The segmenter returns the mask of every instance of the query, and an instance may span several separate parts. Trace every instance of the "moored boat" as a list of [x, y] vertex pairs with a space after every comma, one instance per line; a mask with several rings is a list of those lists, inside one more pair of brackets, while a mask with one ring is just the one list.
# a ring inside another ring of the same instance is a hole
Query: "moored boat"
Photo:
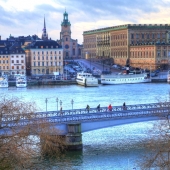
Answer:
[[169, 69], [167, 76], [167, 82], [170, 83], [170, 71]]
[[77, 73], [77, 77], [76, 80], [78, 84], [83, 86], [90, 87], [94, 87], [98, 86], [98, 79], [95, 77], [90, 73], [80, 72], [81, 73]]
[[0, 88], [2, 88], [6, 87], [4, 88], [9, 87], [8, 80], [7, 78], [1, 77], [0, 78]]
[[137, 74], [130, 74], [124, 73], [120, 73], [116, 75], [111, 74], [109, 75], [101, 75], [101, 84], [106, 85], [122, 84], [140, 83], [144, 83], [151, 82], [151, 80], [149, 76], [145, 73]]
[[20, 76], [16, 78], [16, 87], [27, 87], [27, 81], [26, 76]]

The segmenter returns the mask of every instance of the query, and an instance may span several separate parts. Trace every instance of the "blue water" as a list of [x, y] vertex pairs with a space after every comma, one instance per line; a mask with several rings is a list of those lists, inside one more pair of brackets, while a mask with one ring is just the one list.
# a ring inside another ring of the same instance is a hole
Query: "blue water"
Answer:
[[[83, 148], [82, 152], [70, 152], [62, 157], [62, 159], [56, 160], [54, 163], [53, 169], [64, 170], [112, 170], [130, 170], [134, 168], [139, 169], [136, 164], [137, 161], [141, 159], [143, 154], [147, 152], [143, 146], [149, 139], [148, 132], [153, 126], [153, 122], [144, 122], [124, 125], [108, 128], [93, 131], [89, 132], [83, 133]], [[95, 107], [99, 104], [103, 107], [108, 106], [110, 103], [114, 106], [118, 106], [123, 104], [124, 101], [127, 104], [139, 104], [152, 103], [161, 101], [165, 101], [169, 100], [170, 85], [166, 83], [145, 83], [143, 84], [129, 84], [105, 86], [100, 85], [99, 87], [86, 88], [81, 86], [76, 85], [54, 86], [33, 86], [25, 88], [19, 88], [11, 87], [7, 89], [0, 89], [0, 94], [10, 96], [16, 96], [20, 98], [25, 101], [35, 101], [39, 110], [45, 111], [46, 107], [45, 99], [48, 98], [47, 106], [47, 110], [57, 110], [57, 105], [56, 98], [62, 101], [62, 105], [63, 109], [71, 109], [72, 107], [71, 100], [74, 100], [73, 108], [77, 109], [80, 108], [85, 108], [88, 103], [91, 108]], [[60, 104], [58, 101], [58, 109]]]

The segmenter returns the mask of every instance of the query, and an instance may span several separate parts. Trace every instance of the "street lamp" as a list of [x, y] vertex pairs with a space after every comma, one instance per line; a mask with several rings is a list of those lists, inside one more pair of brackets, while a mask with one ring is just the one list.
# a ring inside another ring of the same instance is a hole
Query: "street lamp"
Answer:
[[72, 98], [71, 102], [72, 106], [72, 111], [73, 109], [74, 100]]
[[46, 113], [47, 111], [47, 105], [48, 99], [46, 97], [45, 101], [46, 105]]
[[57, 106], [57, 112], [58, 110], [58, 98], [56, 98]]

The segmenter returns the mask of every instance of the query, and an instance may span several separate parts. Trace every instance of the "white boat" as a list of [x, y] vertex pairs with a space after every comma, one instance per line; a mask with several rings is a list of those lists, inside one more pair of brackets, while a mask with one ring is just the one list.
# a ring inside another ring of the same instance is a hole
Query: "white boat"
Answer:
[[120, 75], [120, 73], [116, 75], [111, 74], [109, 75], [101, 75], [101, 84], [106, 85], [122, 84], [140, 83], [144, 83], [151, 82], [151, 80], [146, 73], [136, 74], [129, 74], [123, 73], [123, 74], [121, 73]]
[[27, 81], [26, 76], [18, 76], [20, 77], [16, 77], [16, 87], [27, 87]]
[[81, 73], [77, 73], [77, 77], [76, 80], [78, 84], [84, 86], [89, 87], [93, 87], [98, 86], [98, 79], [95, 77], [90, 73], [80, 72]]
[[8, 81], [9, 80], [3, 77], [0, 77], [0, 88], [2, 88], [6, 87], [4, 88], [9, 87]]
[[170, 83], [170, 71], [169, 69], [167, 76], [167, 82]]

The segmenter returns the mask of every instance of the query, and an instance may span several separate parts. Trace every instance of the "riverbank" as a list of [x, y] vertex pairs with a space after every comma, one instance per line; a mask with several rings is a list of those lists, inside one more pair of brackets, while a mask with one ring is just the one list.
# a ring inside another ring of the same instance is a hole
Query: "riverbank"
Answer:
[[[43, 85], [70, 85], [77, 84], [76, 80], [30, 80], [32, 81], [28, 81], [27, 84], [28, 86]], [[9, 81], [8, 84], [9, 82], [9, 87], [12, 86], [16, 86], [16, 81]]]

